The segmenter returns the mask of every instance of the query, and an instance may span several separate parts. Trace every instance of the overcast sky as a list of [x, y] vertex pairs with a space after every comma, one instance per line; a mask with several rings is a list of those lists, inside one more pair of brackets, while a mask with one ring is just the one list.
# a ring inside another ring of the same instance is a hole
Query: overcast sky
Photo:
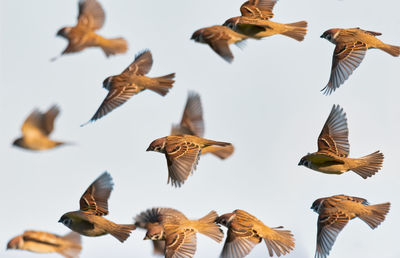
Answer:
[[[191, 33], [200, 28], [222, 23], [228, 18], [239, 15], [240, 0], [100, 1], [106, 12], [106, 23], [98, 33], [106, 37], [124, 36], [129, 43], [128, 53], [107, 59], [99, 49], [87, 49], [80, 53], [65, 56], [54, 62], [48, 61], [64, 49], [68, 42], [54, 36], [59, 28], [76, 23], [77, 1], [32, 0], [2, 0], [0, 4], [0, 75], [1, 79], [0, 112], [2, 122], [0, 149], [2, 177], [1, 184], [0, 257], [40, 257], [34, 254], [20, 251], [5, 251], [7, 241], [29, 228], [66, 235], [68, 229], [56, 221], [66, 212], [78, 209], [80, 197], [90, 183], [107, 169], [116, 183], [109, 202], [110, 213], [107, 218], [117, 223], [130, 223], [135, 215], [148, 208], [160, 206], [176, 208], [191, 218], [200, 218], [214, 208], [220, 215], [241, 208], [256, 216], [268, 226], [282, 226], [293, 231], [297, 247], [288, 257], [306, 258], [314, 256], [316, 237], [317, 214], [309, 208], [315, 199], [336, 194], [346, 194], [365, 198], [373, 204], [390, 201], [392, 206], [385, 222], [374, 231], [359, 219], [352, 220], [340, 234], [329, 257], [399, 258], [398, 231], [400, 227], [399, 138], [400, 125], [399, 78], [400, 60], [378, 50], [370, 50], [360, 66], [341, 88], [328, 97], [322, 95], [320, 91], [328, 82], [334, 45], [319, 37], [325, 30], [336, 27], [343, 28], [358, 27], [383, 33], [380, 38], [385, 42], [400, 45], [400, 2], [396, 0], [373, 1], [369, 0], [281, 0], [275, 5], [273, 21], [285, 23], [307, 20], [309, 24], [309, 31], [303, 43], [278, 35], [258, 41], [248, 41], [244, 50], [231, 46], [235, 58], [232, 64], [228, 64], [207, 46], [190, 41]], [[164, 155], [145, 151], [151, 141], [169, 134], [171, 124], [179, 122], [189, 89], [201, 94], [206, 129], [205, 136], [209, 139], [232, 142], [236, 149], [233, 156], [223, 162], [212, 156], [202, 156], [196, 171], [179, 190], [167, 185], [167, 167]], [[317, 149], [316, 140], [333, 104], [340, 104], [348, 114], [350, 157], [360, 157], [380, 149], [385, 155], [383, 170], [366, 180], [351, 172], [339, 176], [322, 174], [297, 165], [302, 156]], [[147, 90], [133, 97], [125, 104], [100, 120], [83, 128], [78, 126], [90, 119], [106, 95], [101, 82], [108, 76], [118, 74], [132, 62], [136, 53], [144, 49], [151, 49], [154, 63], [149, 75], [154, 77], [176, 72], [176, 84], [165, 98]], [[12, 141], [20, 135], [20, 126], [35, 106], [44, 110], [57, 103], [62, 110], [56, 122], [53, 138], [75, 144], [44, 152], [25, 151], [11, 146]], [[152, 257], [151, 242], [142, 240], [145, 232], [137, 229], [123, 245], [110, 235], [95, 238], [83, 237], [82, 257]], [[204, 236], [198, 236], [196, 257], [217, 257], [223, 246]], [[259, 244], [248, 257], [267, 256], [266, 244]], [[59, 257], [56, 253], [45, 257]]]

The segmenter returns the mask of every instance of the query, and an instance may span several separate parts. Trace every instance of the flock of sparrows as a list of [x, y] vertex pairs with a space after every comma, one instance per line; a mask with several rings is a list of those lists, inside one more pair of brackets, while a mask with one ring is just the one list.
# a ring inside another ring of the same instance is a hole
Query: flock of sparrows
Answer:
[[[79, 202], [80, 210], [65, 213], [58, 221], [74, 231], [64, 236], [59, 236], [45, 232], [31, 230], [13, 238], [7, 243], [7, 249], [19, 249], [42, 253], [57, 252], [65, 257], [77, 257], [82, 249], [80, 235], [94, 237], [110, 234], [123, 243], [137, 227], [146, 230], [145, 238], [153, 241], [154, 253], [172, 257], [193, 257], [196, 250], [196, 233], [201, 233], [218, 242], [223, 241], [224, 235], [220, 225], [227, 227], [227, 235], [220, 257], [243, 257], [249, 254], [253, 247], [264, 240], [270, 256], [287, 254], [295, 248], [294, 237], [291, 231], [279, 227], [271, 228], [248, 212], [238, 209], [220, 216], [213, 210], [198, 220], [190, 220], [180, 211], [170, 208], [152, 208], [142, 212], [134, 218], [134, 224], [116, 224], [103, 217], [108, 214], [108, 202], [113, 186], [112, 178], [108, 172], [104, 172], [84, 192]], [[169, 135], [152, 141], [146, 150], [165, 153], [168, 170], [168, 183], [175, 187], [181, 187], [196, 168], [200, 155], [211, 153], [222, 159], [228, 158], [235, 150], [231, 143], [204, 139], [204, 128], [203, 113], [199, 94], [190, 91], [180, 123], [172, 126]], [[272, 9], [278, 0], [249, 0], [240, 7], [241, 16], [228, 19], [224, 24], [204, 28], [194, 32], [192, 38], [197, 42], [208, 44], [215, 52], [229, 62], [233, 61], [233, 57], [228, 44], [237, 44], [247, 39], [259, 39], [277, 34], [281, 34], [302, 42], [306, 34], [307, 22], [303, 21], [286, 24], [277, 23], [270, 20], [273, 16]], [[304, 156], [298, 164], [326, 174], [341, 174], [351, 170], [365, 179], [372, 176], [382, 168], [384, 156], [378, 151], [360, 158], [349, 158], [348, 129], [346, 115], [340, 105], [334, 105], [318, 138], [318, 151]], [[339, 233], [350, 220], [358, 217], [373, 229], [383, 221], [390, 208], [390, 203], [371, 205], [365, 199], [341, 194], [315, 200], [311, 208], [319, 214], [315, 258], [327, 257]], [[145, 76], [151, 69], [153, 62], [150, 50], [145, 50], [137, 55], [132, 63], [119, 75], [110, 76], [103, 81], [103, 87], [109, 92], [89, 122], [93, 122], [103, 117], [141, 91], [149, 89], [164, 97], [173, 86], [175, 73], [153, 78]], [[326, 30], [321, 36], [336, 45], [333, 57], [331, 74], [328, 84], [323, 90], [324, 94], [329, 95], [339, 87], [361, 63], [367, 50], [371, 48], [378, 48], [394, 56], [400, 56], [400, 47], [386, 44], [376, 38], [380, 33], [355, 28], [349, 29], [335, 29]], [[57, 35], [68, 39], [68, 45], [61, 55], [78, 52], [88, 47], [100, 47], [107, 56], [126, 52], [128, 43], [122, 38], [107, 39], [95, 33], [104, 23], [105, 15], [101, 5], [95, 0], [81, 0], [79, 4], [79, 12], [77, 25], [60, 29]], [[26, 119], [22, 126], [22, 136], [12, 143], [16, 146], [31, 150], [45, 150], [54, 148], [66, 143], [49, 138], [59, 111], [58, 106], [52, 106], [46, 113], [35, 109]]]

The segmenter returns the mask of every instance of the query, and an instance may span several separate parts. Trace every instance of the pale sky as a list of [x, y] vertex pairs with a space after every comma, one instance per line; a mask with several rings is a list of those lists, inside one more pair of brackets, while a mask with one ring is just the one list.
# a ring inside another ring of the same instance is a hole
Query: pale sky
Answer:
[[[228, 18], [239, 15], [239, 8], [243, 0], [163, 1], [127, 1], [99, 0], [106, 12], [106, 23], [98, 33], [106, 37], [124, 36], [130, 44], [127, 53], [107, 59], [99, 49], [87, 49], [80, 53], [65, 56], [53, 63], [48, 60], [63, 51], [67, 43], [64, 39], [55, 37], [57, 30], [64, 26], [76, 24], [77, 1], [31, 0], [2, 0], [0, 4], [0, 73], [2, 92], [0, 96], [0, 113], [3, 123], [0, 141], [0, 152], [3, 178], [0, 190], [2, 213], [0, 224], [0, 257], [61, 257], [56, 254], [35, 254], [22, 251], [5, 251], [8, 240], [28, 229], [47, 231], [63, 235], [70, 231], [58, 221], [62, 214], [79, 208], [79, 198], [93, 180], [107, 169], [114, 180], [114, 189], [109, 200], [110, 213], [106, 218], [121, 224], [131, 223], [135, 215], [148, 208], [161, 206], [178, 209], [190, 218], [197, 219], [215, 209], [220, 215], [240, 208], [250, 212], [270, 227], [283, 226], [292, 231], [296, 240], [296, 249], [288, 257], [304, 258], [313, 257], [315, 251], [317, 216], [310, 208], [315, 199], [336, 194], [344, 194], [366, 198], [372, 204], [390, 201], [392, 206], [386, 220], [374, 231], [359, 219], [352, 220], [340, 234], [331, 252], [330, 258], [391, 258], [400, 257], [397, 247], [400, 211], [399, 169], [397, 164], [400, 144], [399, 59], [378, 50], [369, 50], [361, 65], [345, 83], [328, 98], [319, 92], [328, 82], [334, 45], [319, 36], [327, 29], [357, 27], [383, 33], [380, 39], [387, 43], [400, 45], [400, 1], [344, 0], [281, 0], [275, 5], [273, 21], [287, 23], [307, 20], [309, 30], [303, 43], [278, 35], [258, 41], [248, 41], [244, 50], [231, 46], [235, 58], [232, 64], [228, 64], [207, 46], [190, 41], [191, 33], [200, 28], [222, 23]], [[211, 156], [202, 156], [195, 172], [179, 190], [167, 185], [167, 164], [162, 154], [145, 151], [152, 140], [169, 134], [171, 124], [179, 122], [189, 89], [201, 94], [204, 113], [206, 138], [234, 143], [235, 154], [224, 162]], [[317, 149], [316, 140], [333, 104], [340, 104], [347, 113], [352, 157], [360, 157], [381, 149], [385, 156], [383, 169], [371, 178], [365, 180], [352, 172], [339, 176], [322, 174], [297, 165], [302, 156]], [[83, 128], [79, 126], [90, 119], [106, 95], [101, 82], [108, 76], [118, 74], [132, 62], [136, 53], [144, 49], [152, 50], [154, 64], [148, 76], [154, 77], [176, 72], [175, 86], [165, 98], [147, 90], [133, 97], [125, 104], [100, 120]], [[25, 151], [11, 146], [12, 141], [20, 135], [20, 126], [34, 107], [45, 110], [55, 103], [60, 106], [61, 112], [56, 122], [53, 138], [71, 142], [75, 144], [44, 152]], [[137, 229], [123, 245], [111, 236], [83, 237], [82, 257], [152, 257], [151, 242], [142, 240], [145, 232]], [[218, 257], [223, 245], [199, 234], [196, 257]], [[256, 246], [248, 257], [264, 257], [268, 255], [266, 245], [262, 243]]]

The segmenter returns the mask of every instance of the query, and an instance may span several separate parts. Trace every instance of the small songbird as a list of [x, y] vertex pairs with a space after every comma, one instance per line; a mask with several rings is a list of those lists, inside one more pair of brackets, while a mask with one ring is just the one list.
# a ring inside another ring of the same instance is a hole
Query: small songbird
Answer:
[[220, 257], [239, 258], [247, 256], [254, 247], [256, 245], [264, 240], [267, 246], [269, 254], [272, 257], [275, 253], [279, 258], [279, 256], [288, 254], [292, 249], [293, 251], [295, 245], [293, 236], [291, 231], [282, 229], [283, 227], [270, 228], [254, 216], [242, 210], [237, 209], [231, 213], [224, 214], [217, 218], [216, 223], [222, 224], [228, 228], [227, 237]]
[[390, 202], [373, 205], [369, 205], [366, 199], [342, 195], [336, 195], [330, 197], [322, 198], [315, 200], [311, 207], [315, 212], [319, 214], [318, 219], [317, 242], [315, 258], [326, 258], [328, 255], [338, 235], [348, 222], [350, 220], [358, 217], [366, 223], [373, 229], [374, 229], [385, 220], [385, 216], [389, 212], [390, 206]]
[[[95, 31], [99, 29], [103, 26], [105, 18], [105, 13], [100, 3], [95, 0], [81, 0], [79, 3], [79, 8], [78, 23], [73, 27], [64, 27], [57, 32], [57, 36], [60, 36], [68, 40], [68, 45], [61, 55], [71, 53], [79, 52], [88, 47], [100, 47], [104, 52], [106, 56], [114, 55], [119, 53], [123, 53], [127, 51], [127, 43], [125, 39], [119, 38], [107, 39], [95, 33]], [[51, 59], [54, 60], [58, 57]]]
[[242, 42], [249, 37], [243, 34], [238, 33], [227, 27], [218, 25], [214, 25], [216, 26], [206, 27], [198, 30], [194, 32], [191, 38], [193, 40], [196, 42], [208, 44], [214, 51], [226, 61], [230, 63], [233, 61], [233, 55], [229, 47], [230, 44], [235, 44], [240, 47]]
[[72, 230], [83, 235], [92, 237], [101, 236], [106, 234], [110, 234], [116, 238], [121, 242], [123, 242], [129, 237], [132, 230], [136, 229], [136, 226], [132, 224], [124, 225], [120, 224], [116, 224], [102, 217], [108, 214], [108, 202], [113, 186], [112, 179], [109, 173], [105, 172], [95, 180], [87, 189], [80, 199], [80, 210], [66, 213], [61, 217], [59, 221]]
[[[204, 125], [202, 105], [200, 99], [200, 95], [194, 92], [189, 92], [189, 94], [182, 117], [180, 124], [176, 124], [172, 126], [170, 135], [176, 136], [185, 134], [192, 135], [199, 137], [204, 137]], [[211, 153], [221, 159], [225, 159], [232, 155], [234, 151], [233, 145], [229, 145], [225, 146], [211, 146], [203, 150], [201, 154]]]
[[7, 249], [14, 249], [25, 250], [37, 253], [51, 253], [55, 252], [67, 258], [78, 258], [82, 248], [81, 245], [81, 238], [79, 234], [72, 232], [64, 236], [60, 236], [53, 234], [45, 232], [39, 231], [25, 231], [23, 234], [15, 237], [10, 240], [7, 245]]
[[175, 73], [173, 73], [160, 77], [152, 78], [145, 76], [151, 69], [153, 62], [152, 55], [149, 50], [145, 50], [137, 55], [132, 63], [119, 75], [110, 76], [103, 81], [103, 87], [109, 91], [103, 102], [89, 122], [96, 121], [124, 103], [134, 95], [146, 89], [152, 90], [164, 97], [173, 86]]
[[357, 28], [343, 29], [336, 28], [325, 31], [320, 38], [324, 38], [336, 45], [333, 55], [332, 65], [330, 78], [328, 83], [322, 90], [324, 95], [329, 95], [343, 84], [357, 67], [359, 66], [365, 56], [367, 50], [376, 48], [384, 51], [391, 55], [396, 57], [400, 55], [400, 46], [395, 46], [384, 43], [375, 36], [383, 35], [379, 32], [367, 31]]
[[214, 141], [190, 135], [180, 135], [178, 136], [168, 136], [157, 139], [152, 142], [146, 151], [153, 151], [163, 153], [165, 154], [167, 160], [168, 170], [168, 183], [171, 181], [172, 186], [179, 187], [183, 184], [188, 177], [195, 169], [202, 151], [203, 150], [215, 145], [220, 146], [232, 145], [230, 143]]
[[53, 148], [64, 144], [64, 142], [56, 141], [50, 139], [49, 136], [54, 128], [54, 123], [55, 119], [60, 112], [59, 108], [55, 104], [45, 113], [41, 113], [38, 109], [34, 109], [32, 113], [27, 117], [23, 124], [21, 129], [22, 133], [22, 137], [14, 140], [13, 145], [19, 147], [30, 150], [45, 150]]
[[214, 223], [218, 216], [216, 212], [212, 211], [202, 218], [195, 220], [189, 220], [182, 212], [169, 208], [153, 208], [141, 213], [136, 217], [136, 221], [139, 226], [144, 226], [147, 230], [145, 239], [150, 239], [154, 242], [158, 242], [163, 241], [165, 245], [165, 258], [185, 257], [189, 258], [194, 256], [196, 249], [196, 233], [200, 233], [209, 237], [219, 243], [223, 238], [223, 233], [219, 226]]
[[298, 165], [302, 165], [314, 170], [317, 171], [328, 174], [341, 174], [350, 170], [353, 171], [365, 179], [372, 176], [380, 170], [382, 166], [384, 155], [378, 151], [360, 158], [349, 158], [349, 152], [348, 131], [346, 114], [339, 105], [334, 105], [326, 122], [318, 138], [318, 151], [302, 157]]
[[224, 25], [239, 33], [258, 39], [278, 34], [281, 34], [299, 41], [303, 41], [307, 31], [307, 21], [302, 21], [293, 23], [285, 24], [269, 21], [274, 16], [272, 11], [277, 0], [251, 0], [246, 2], [240, 7], [241, 16], [234, 17], [227, 20]]

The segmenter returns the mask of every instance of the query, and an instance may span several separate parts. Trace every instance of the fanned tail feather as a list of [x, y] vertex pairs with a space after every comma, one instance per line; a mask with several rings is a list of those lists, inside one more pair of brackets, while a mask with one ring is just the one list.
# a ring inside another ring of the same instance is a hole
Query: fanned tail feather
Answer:
[[225, 146], [211, 146], [207, 147], [202, 150], [202, 154], [210, 153], [216, 156], [221, 159], [225, 159], [232, 155], [234, 151], [234, 149], [233, 145], [227, 145]]
[[215, 221], [218, 216], [218, 214], [214, 211], [212, 211], [203, 217], [198, 220], [198, 229], [197, 227], [198, 232], [207, 236], [211, 238], [217, 242], [221, 242], [224, 236], [222, 231], [219, 226], [215, 222]]
[[105, 39], [101, 40], [100, 48], [101, 47], [107, 57], [109, 57], [109, 56], [121, 53], [125, 53], [127, 51], [128, 47], [127, 41], [125, 39], [121, 38]]
[[387, 44], [386, 43], [384, 47], [380, 47], [380, 49], [395, 57], [398, 57], [400, 54], [400, 46], [396, 46]]
[[367, 206], [370, 211], [370, 213], [361, 215], [359, 216], [361, 220], [362, 220], [366, 223], [373, 229], [374, 229], [380, 225], [385, 219], [387, 213], [389, 212], [390, 208], [390, 203], [388, 202], [386, 203], [373, 205], [369, 205]]
[[294, 39], [298, 41], [303, 41], [305, 36], [307, 32], [307, 22], [305, 21], [302, 21], [298, 22], [286, 24], [285, 24], [288, 28], [289, 29], [287, 32], [281, 33], [284, 35]]
[[131, 232], [132, 231], [136, 229], [136, 226], [133, 224], [128, 224], [126, 225], [122, 224], [114, 224], [111, 229], [108, 229], [108, 233], [109, 233], [116, 238], [121, 242], [123, 242], [130, 236]]
[[174, 81], [173, 78], [175, 77], [175, 73], [173, 73], [163, 76], [154, 78], [152, 78], [158, 82], [155, 85], [147, 86], [148, 89], [153, 91], [163, 96], [165, 96], [173, 86]]
[[58, 253], [67, 258], [78, 258], [82, 248], [81, 245], [81, 235], [75, 232], [70, 232], [70, 233], [62, 237], [64, 239], [70, 242], [64, 249], [58, 251]]
[[353, 171], [365, 179], [372, 176], [378, 172], [381, 168], [383, 163], [384, 155], [378, 151], [358, 159], [359, 166], [356, 166], [358, 167], [352, 169]]

